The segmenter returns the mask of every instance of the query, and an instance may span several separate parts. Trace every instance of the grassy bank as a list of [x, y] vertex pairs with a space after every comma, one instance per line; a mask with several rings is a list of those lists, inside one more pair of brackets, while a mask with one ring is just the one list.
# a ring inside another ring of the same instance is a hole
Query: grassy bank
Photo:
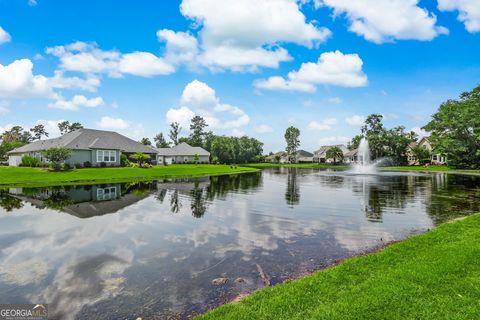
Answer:
[[96, 183], [119, 182], [172, 178], [195, 177], [252, 172], [258, 169], [247, 167], [233, 167], [225, 165], [185, 165], [179, 165], [159, 166], [151, 168], [89, 168], [60, 172], [51, 172], [44, 169], [38, 168], [6, 167], [0, 167], [0, 187], [11, 186], [40, 186]]
[[438, 166], [432, 165], [434, 166], [423, 167], [425, 166], [402, 166], [384, 167], [380, 167], [380, 170], [387, 171], [406, 171], [427, 172], [444, 172], [448, 173], [467, 174], [480, 174], [480, 170], [474, 170], [454, 169], [447, 166]]
[[429, 232], [392, 245], [380, 252], [349, 259], [339, 265], [292, 282], [261, 290], [239, 303], [225, 305], [197, 319], [276, 319], [449, 319], [478, 319], [480, 315], [480, 241], [480, 215], [474, 215], [463, 220], [444, 224]]
[[321, 163], [303, 163], [291, 164], [287, 163], [283, 164], [277, 163], [252, 163], [250, 164], [244, 164], [241, 166], [251, 167], [260, 169], [267, 168], [282, 167], [305, 168], [331, 169], [344, 169], [349, 168], [349, 165], [337, 165]]

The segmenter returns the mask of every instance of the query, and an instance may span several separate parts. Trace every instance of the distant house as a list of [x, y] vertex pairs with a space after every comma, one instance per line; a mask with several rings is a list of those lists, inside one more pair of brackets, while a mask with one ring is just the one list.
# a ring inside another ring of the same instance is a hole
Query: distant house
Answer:
[[134, 153], [141, 152], [150, 155], [154, 160], [157, 152], [154, 148], [144, 145], [140, 143], [115, 132], [82, 128], [63, 135], [57, 138], [36, 141], [21, 147], [13, 150], [8, 153], [10, 166], [19, 166], [23, 156], [28, 155], [38, 158], [42, 163], [47, 162], [43, 155], [43, 151], [55, 147], [64, 147], [72, 150], [72, 156], [64, 162], [71, 165], [80, 164], [82, 165], [88, 162], [93, 166], [120, 166], [120, 155], [125, 154], [128, 156]]
[[272, 155], [267, 156], [265, 159], [266, 162], [279, 163], [309, 163], [313, 162], [313, 154], [307, 151], [303, 150], [299, 150], [295, 153], [296, 154], [290, 158], [292, 159], [289, 159], [287, 152], [284, 151], [278, 152]]
[[198, 157], [198, 163], [210, 163], [210, 153], [206, 150], [200, 147], [193, 147], [186, 143], [181, 143], [171, 148], [157, 148], [157, 164], [164, 164], [195, 163], [195, 155], [199, 156]]
[[341, 149], [344, 155], [344, 158], [347, 152], [349, 152], [348, 148], [344, 145], [343, 144], [339, 144], [337, 145], [329, 145], [321, 146], [320, 149], [314, 152], [313, 161], [313, 162], [320, 163], [333, 163], [335, 159], [331, 158], [327, 158], [327, 151], [333, 147], [337, 147]]
[[343, 162], [347, 164], [356, 164], [358, 161], [358, 149], [354, 149], [352, 150], [348, 150], [348, 151], [344, 153], [344, 157]]
[[448, 159], [444, 156], [440, 154], [436, 153], [434, 153], [434, 148], [429, 138], [430, 137], [424, 137], [417, 142], [412, 142], [409, 146], [407, 152], [407, 158], [409, 165], [418, 165], [419, 161], [413, 153], [412, 150], [414, 147], [418, 146], [426, 148], [431, 154], [430, 163], [436, 165], [441, 165], [446, 164], [447, 160]]
[[288, 162], [287, 155], [288, 154], [284, 151], [280, 151], [280, 152], [275, 153], [266, 157], [265, 158], [265, 162], [276, 163], [284, 163]]
[[294, 158], [296, 163], [312, 163], [314, 154], [304, 150], [298, 150], [296, 153]]

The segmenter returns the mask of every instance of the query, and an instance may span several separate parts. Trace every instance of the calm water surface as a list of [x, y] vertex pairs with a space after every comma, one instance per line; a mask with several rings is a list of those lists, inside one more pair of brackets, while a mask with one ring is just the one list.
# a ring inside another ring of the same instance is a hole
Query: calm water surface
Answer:
[[[335, 261], [429, 229], [448, 219], [480, 211], [480, 177], [442, 174], [387, 174], [359, 176], [341, 172], [278, 168], [258, 173], [191, 180], [159, 181], [145, 183], [0, 190], [0, 303], [47, 303], [55, 319], [166, 319], [187, 318], [263, 286], [267, 283], [275, 284], [328, 265]], [[220, 277], [228, 278], [228, 283], [214, 286], [212, 280]]]

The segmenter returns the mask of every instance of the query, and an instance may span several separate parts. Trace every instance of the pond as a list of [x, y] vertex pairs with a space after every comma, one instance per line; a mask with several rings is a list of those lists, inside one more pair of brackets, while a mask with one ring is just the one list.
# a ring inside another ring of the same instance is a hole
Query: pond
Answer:
[[448, 174], [385, 173], [374, 175], [352, 175], [347, 172], [323, 171], [310, 169], [276, 168], [256, 173], [185, 180], [150, 181], [141, 183], [39, 188], [0, 189], [0, 303], [47, 303], [54, 319], [166, 319], [188, 318], [264, 286], [279, 283], [328, 266], [339, 260], [427, 230], [446, 220], [480, 211], [480, 177]]

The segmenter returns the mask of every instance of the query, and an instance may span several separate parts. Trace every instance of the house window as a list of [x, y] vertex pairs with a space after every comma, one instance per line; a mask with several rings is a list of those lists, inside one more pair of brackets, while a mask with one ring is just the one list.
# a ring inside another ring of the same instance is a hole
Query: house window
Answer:
[[105, 200], [109, 200], [114, 199], [117, 197], [117, 191], [116, 187], [109, 187], [107, 188], [101, 188], [97, 189], [97, 200], [101, 201]]
[[97, 150], [97, 162], [104, 162], [109, 163], [116, 162], [116, 151], [106, 150]]
[[432, 158], [433, 161], [437, 161], [438, 157], [437, 159], [437, 155], [433, 155]]

